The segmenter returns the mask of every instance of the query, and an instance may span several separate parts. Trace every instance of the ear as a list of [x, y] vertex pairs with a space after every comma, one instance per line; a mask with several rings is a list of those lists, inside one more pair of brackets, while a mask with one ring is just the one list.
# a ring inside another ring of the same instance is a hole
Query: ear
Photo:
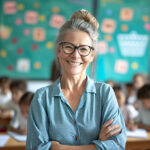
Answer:
[[91, 53], [90, 62], [92, 62], [94, 60], [95, 54], [94, 52]]
[[57, 56], [58, 58], [61, 52], [61, 50], [60, 46], [58, 46], [57, 51]]

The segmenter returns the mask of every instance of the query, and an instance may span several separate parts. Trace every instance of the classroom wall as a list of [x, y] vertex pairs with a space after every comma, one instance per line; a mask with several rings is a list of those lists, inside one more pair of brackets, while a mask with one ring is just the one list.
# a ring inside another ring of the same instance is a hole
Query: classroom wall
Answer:
[[[141, 72], [148, 74], [150, 74], [149, 64], [150, 54], [149, 55], [150, 25], [150, 1], [138, 0], [127, 0], [74, 0], [34, 0], [30, 1], [14, 0], [1, 0], [0, 3], [0, 76], [7, 75], [13, 78], [25, 78], [29, 80], [49, 80], [51, 73], [51, 69], [52, 63], [55, 58], [55, 42], [56, 36], [60, 27], [70, 16], [75, 11], [84, 8], [88, 10], [96, 16], [100, 24], [99, 33], [98, 50], [96, 54], [95, 65], [91, 66], [87, 70], [88, 75], [94, 77], [96, 80], [101, 81], [112, 80], [120, 82], [130, 82], [134, 74]], [[91, 73], [92, 66], [95, 68], [95, 74]]]

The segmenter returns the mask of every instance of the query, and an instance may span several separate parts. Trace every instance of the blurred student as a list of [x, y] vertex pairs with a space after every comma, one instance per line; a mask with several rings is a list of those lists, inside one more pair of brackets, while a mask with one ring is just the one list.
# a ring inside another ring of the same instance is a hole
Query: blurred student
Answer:
[[138, 73], [134, 75], [133, 78], [133, 84], [134, 88], [136, 91], [140, 89], [142, 86], [143, 88], [144, 83], [145, 85], [147, 81], [148, 81], [147, 76], [146, 74]]
[[1, 117], [3, 113], [3, 109], [7, 103], [11, 100], [12, 94], [11, 96], [11, 92], [9, 88], [10, 83], [11, 79], [10, 78], [6, 76], [2, 76], [1, 78], [0, 76], [0, 117], [2, 121], [0, 124], [0, 132], [6, 132], [7, 127], [10, 121], [12, 116], [13, 116], [13, 111], [12, 114], [10, 114], [8, 118], [5, 118], [4, 121], [2, 117]]
[[127, 104], [132, 104], [136, 101], [135, 92], [134, 88], [132, 83], [127, 83], [126, 85], [125, 83], [126, 93]]
[[134, 120], [136, 116], [137, 118], [138, 113], [134, 107], [133, 106], [133, 105], [126, 104], [126, 97], [120, 86], [116, 85], [118, 86], [116, 86], [113, 88], [117, 99], [118, 103], [119, 106], [125, 122], [126, 126], [129, 130], [135, 130], [136, 128], [136, 126], [134, 126]]
[[138, 109], [138, 105], [137, 90], [140, 89], [147, 81], [147, 76], [146, 75], [141, 73], [138, 73], [134, 75], [133, 78], [132, 82], [132, 86], [133, 90], [131, 95], [130, 93], [130, 97], [129, 95], [127, 102], [130, 104], [133, 104], [135, 107], [136, 108]]
[[148, 131], [150, 131], [150, 84], [146, 84], [138, 90], [137, 95], [138, 99], [140, 100], [139, 107], [139, 114], [137, 118], [136, 119], [137, 124], [139, 128], [143, 128], [147, 130]]
[[10, 78], [9, 78], [5, 76], [4, 76], [0, 78], [0, 108], [3, 108], [6, 104], [7, 103], [10, 101], [12, 96], [11, 93], [9, 86], [10, 86], [10, 80], [11, 82]]
[[[12, 120], [9, 126], [9, 131], [13, 131], [21, 134], [26, 134], [26, 123], [27, 124], [25, 119], [21, 114], [19, 106], [19, 101], [23, 94], [26, 92], [27, 88], [26, 81], [24, 80], [15, 80], [13, 81], [12, 81], [10, 85], [10, 89], [12, 93], [12, 101], [9, 101], [6, 106], [5, 109], [6, 110], [3, 110], [2, 116], [3, 118], [8, 117], [9, 112], [12, 112], [13, 110], [14, 114]], [[20, 126], [24, 126], [23, 127], [20, 128]], [[22, 128], [24, 127], [25, 125], [25, 128]]]
[[21, 98], [19, 102], [20, 109], [22, 114], [24, 117], [25, 118], [27, 119], [28, 117], [29, 110], [32, 99], [33, 99], [34, 93], [30, 92], [26, 92]]
[[104, 82], [108, 84], [113, 88], [114, 87], [116, 83], [114, 83], [116, 82], [112, 80], [108, 80]]

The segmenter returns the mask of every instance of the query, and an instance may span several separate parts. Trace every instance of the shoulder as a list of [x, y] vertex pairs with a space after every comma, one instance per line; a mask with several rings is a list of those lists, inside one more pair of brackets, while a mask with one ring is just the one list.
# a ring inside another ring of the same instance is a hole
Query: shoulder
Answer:
[[40, 103], [44, 103], [52, 98], [59, 89], [59, 81], [57, 81], [52, 84], [41, 88], [36, 91], [33, 98], [33, 101], [38, 101]]
[[58, 86], [59, 82], [60, 81], [56, 81], [50, 85], [40, 88], [35, 92], [35, 95], [38, 95], [36, 94], [40, 95], [53, 93], [55, 88]]
[[111, 92], [113, 92], [113, 91], [112, 87], [108, 84], [103, 82], [99, 82], [95, 81], [94, 84], [95, 82], [96, 91], [98, 92], [99, 91], [103, 93], [104, 95], [106, 93], [107, 94]]

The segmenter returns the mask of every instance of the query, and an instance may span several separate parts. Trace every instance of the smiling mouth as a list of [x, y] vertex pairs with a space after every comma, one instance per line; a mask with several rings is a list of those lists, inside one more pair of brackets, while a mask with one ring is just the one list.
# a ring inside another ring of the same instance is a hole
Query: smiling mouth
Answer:
[[74, 66], [78, 66], [84, 63], [76, 62], [68, 61], [66, 62]]

